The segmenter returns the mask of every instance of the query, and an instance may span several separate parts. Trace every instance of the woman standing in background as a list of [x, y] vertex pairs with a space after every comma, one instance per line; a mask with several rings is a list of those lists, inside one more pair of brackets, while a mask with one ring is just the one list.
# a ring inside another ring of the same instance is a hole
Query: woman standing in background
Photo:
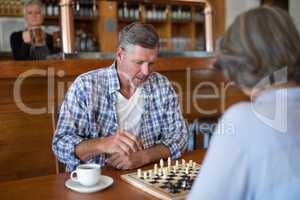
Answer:
[[59, 49], [54, 48], [53, 43], [53, 39], [51, 35], [44, 32], [42, 26], [44, 19], [44, 11], [42, 3], [38, 0], [30, 0], [25, 2], [23, 8], [24, 16], [26, 23], [26, 28], [24, 31], [20, 31], [12, 33], [10, 37], [10, 42], [13, 55], [14, 59], [19, 60], [33, 60], [46, 59], [49, 54], [59, 53]]

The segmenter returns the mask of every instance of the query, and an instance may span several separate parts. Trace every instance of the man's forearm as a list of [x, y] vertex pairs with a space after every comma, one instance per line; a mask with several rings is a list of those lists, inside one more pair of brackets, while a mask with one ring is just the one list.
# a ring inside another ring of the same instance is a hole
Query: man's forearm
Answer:
[[76, 146], [75, 149], [75, 154], [80, 160], [85, 161], [89, 160], [103, 153], [105, 153], [104, 148], [105, 150], [104, 143], [104, 139], [96, 138], [98, 139], [92, 139], [83, 141]]
[[169, 148], [162, 144], [158, 144], [148, 149], [144, 150], [144, 155], [143, 155], [145, 163], [143, 164], [146, 164], [157, 161], [161, 158], [165, 158], [170, 157], [170, 153]]

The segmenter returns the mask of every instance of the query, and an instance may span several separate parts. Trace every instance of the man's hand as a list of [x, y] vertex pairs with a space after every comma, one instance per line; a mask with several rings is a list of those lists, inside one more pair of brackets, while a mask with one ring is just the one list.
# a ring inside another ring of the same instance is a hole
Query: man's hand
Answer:
[[132, 153], [139, 151], [143, 149], [143, 141], [134, 135], [124, 131], [119, 131], [118, 133], [104, 139], [104, 142], [105, 152], [109, 154], [116, 154], [125, 155], [129, 155]]
[[23, 31], [22, 35], [24, 43], [31, 43], [32, 39], [29, 31], [27, 30], [28, 31]]
[[118, 169], [126, 170], [130, 169], [134, 169], [144, 165], [146, 162], [143, 155], [144, 155], [144, 151], [139, 151], [128, 155], [124, 155], [117, 153], [113, 154], [107, 161], [108, 164]]

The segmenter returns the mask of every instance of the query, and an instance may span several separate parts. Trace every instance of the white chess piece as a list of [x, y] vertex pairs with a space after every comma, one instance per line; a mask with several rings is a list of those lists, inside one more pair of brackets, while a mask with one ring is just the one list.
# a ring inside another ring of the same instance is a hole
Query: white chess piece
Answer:
[[190, 168], [186, 167], [185, 172], [188, 176], [189, 173], [189, 169]]
[[154, 174], [157, 175], [158, 171], [157, 172], [158, 168], [157, 170], [157, 164], [154, 164]]
[[160, 159], [160, 168], [163, 168], [164, 164], [164, 163], [163, 159]]
[[144, 175], [144, 179], [147, 179], [147, 172], [145, 170]]
[[195, 169], [196, 169], [196, 162], [193, 162], [193, 164], [192, 168]]
[[138, 178], [141, 178], [141, 169], [138, 169], [137, 172]]
[[170, 168], [171, 164], [171, 159], [172, 158], [168, 157], [168, 162], [167, 160], [168, 164], [168, 168]]
[[176, 174], [177, 167], [175, 166], [173, 166], [173, 172]]
[[179, 161], [177, 159], [175, 162], [175, 166], [178, 167], [179, 165]]

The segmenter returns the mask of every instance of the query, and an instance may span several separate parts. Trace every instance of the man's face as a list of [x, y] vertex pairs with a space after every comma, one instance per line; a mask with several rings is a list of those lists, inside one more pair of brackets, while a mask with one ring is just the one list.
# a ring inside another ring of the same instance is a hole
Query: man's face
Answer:
[[153, 49], [144, 48], [140, 46], [136, 45], [132, 45], [126, 50], [122, 48], [118, 48], [117, 55], [117, 66], [118, 74], [121, 80], [126, 81], [127, 84], [129, 84], [134, 87], [138, 87], [146, 81], [150, 75], [154, 70], [154, 62], [156, 61], [157, 57], [157, 48]]
[[33, 4], [34, 5], [30, 5], [25, 8], [25, 19], [29, 28], [30, 27], [38, 26], [42, 25], [43, 21], [43, 16], [41, 8], [37, 5]]

